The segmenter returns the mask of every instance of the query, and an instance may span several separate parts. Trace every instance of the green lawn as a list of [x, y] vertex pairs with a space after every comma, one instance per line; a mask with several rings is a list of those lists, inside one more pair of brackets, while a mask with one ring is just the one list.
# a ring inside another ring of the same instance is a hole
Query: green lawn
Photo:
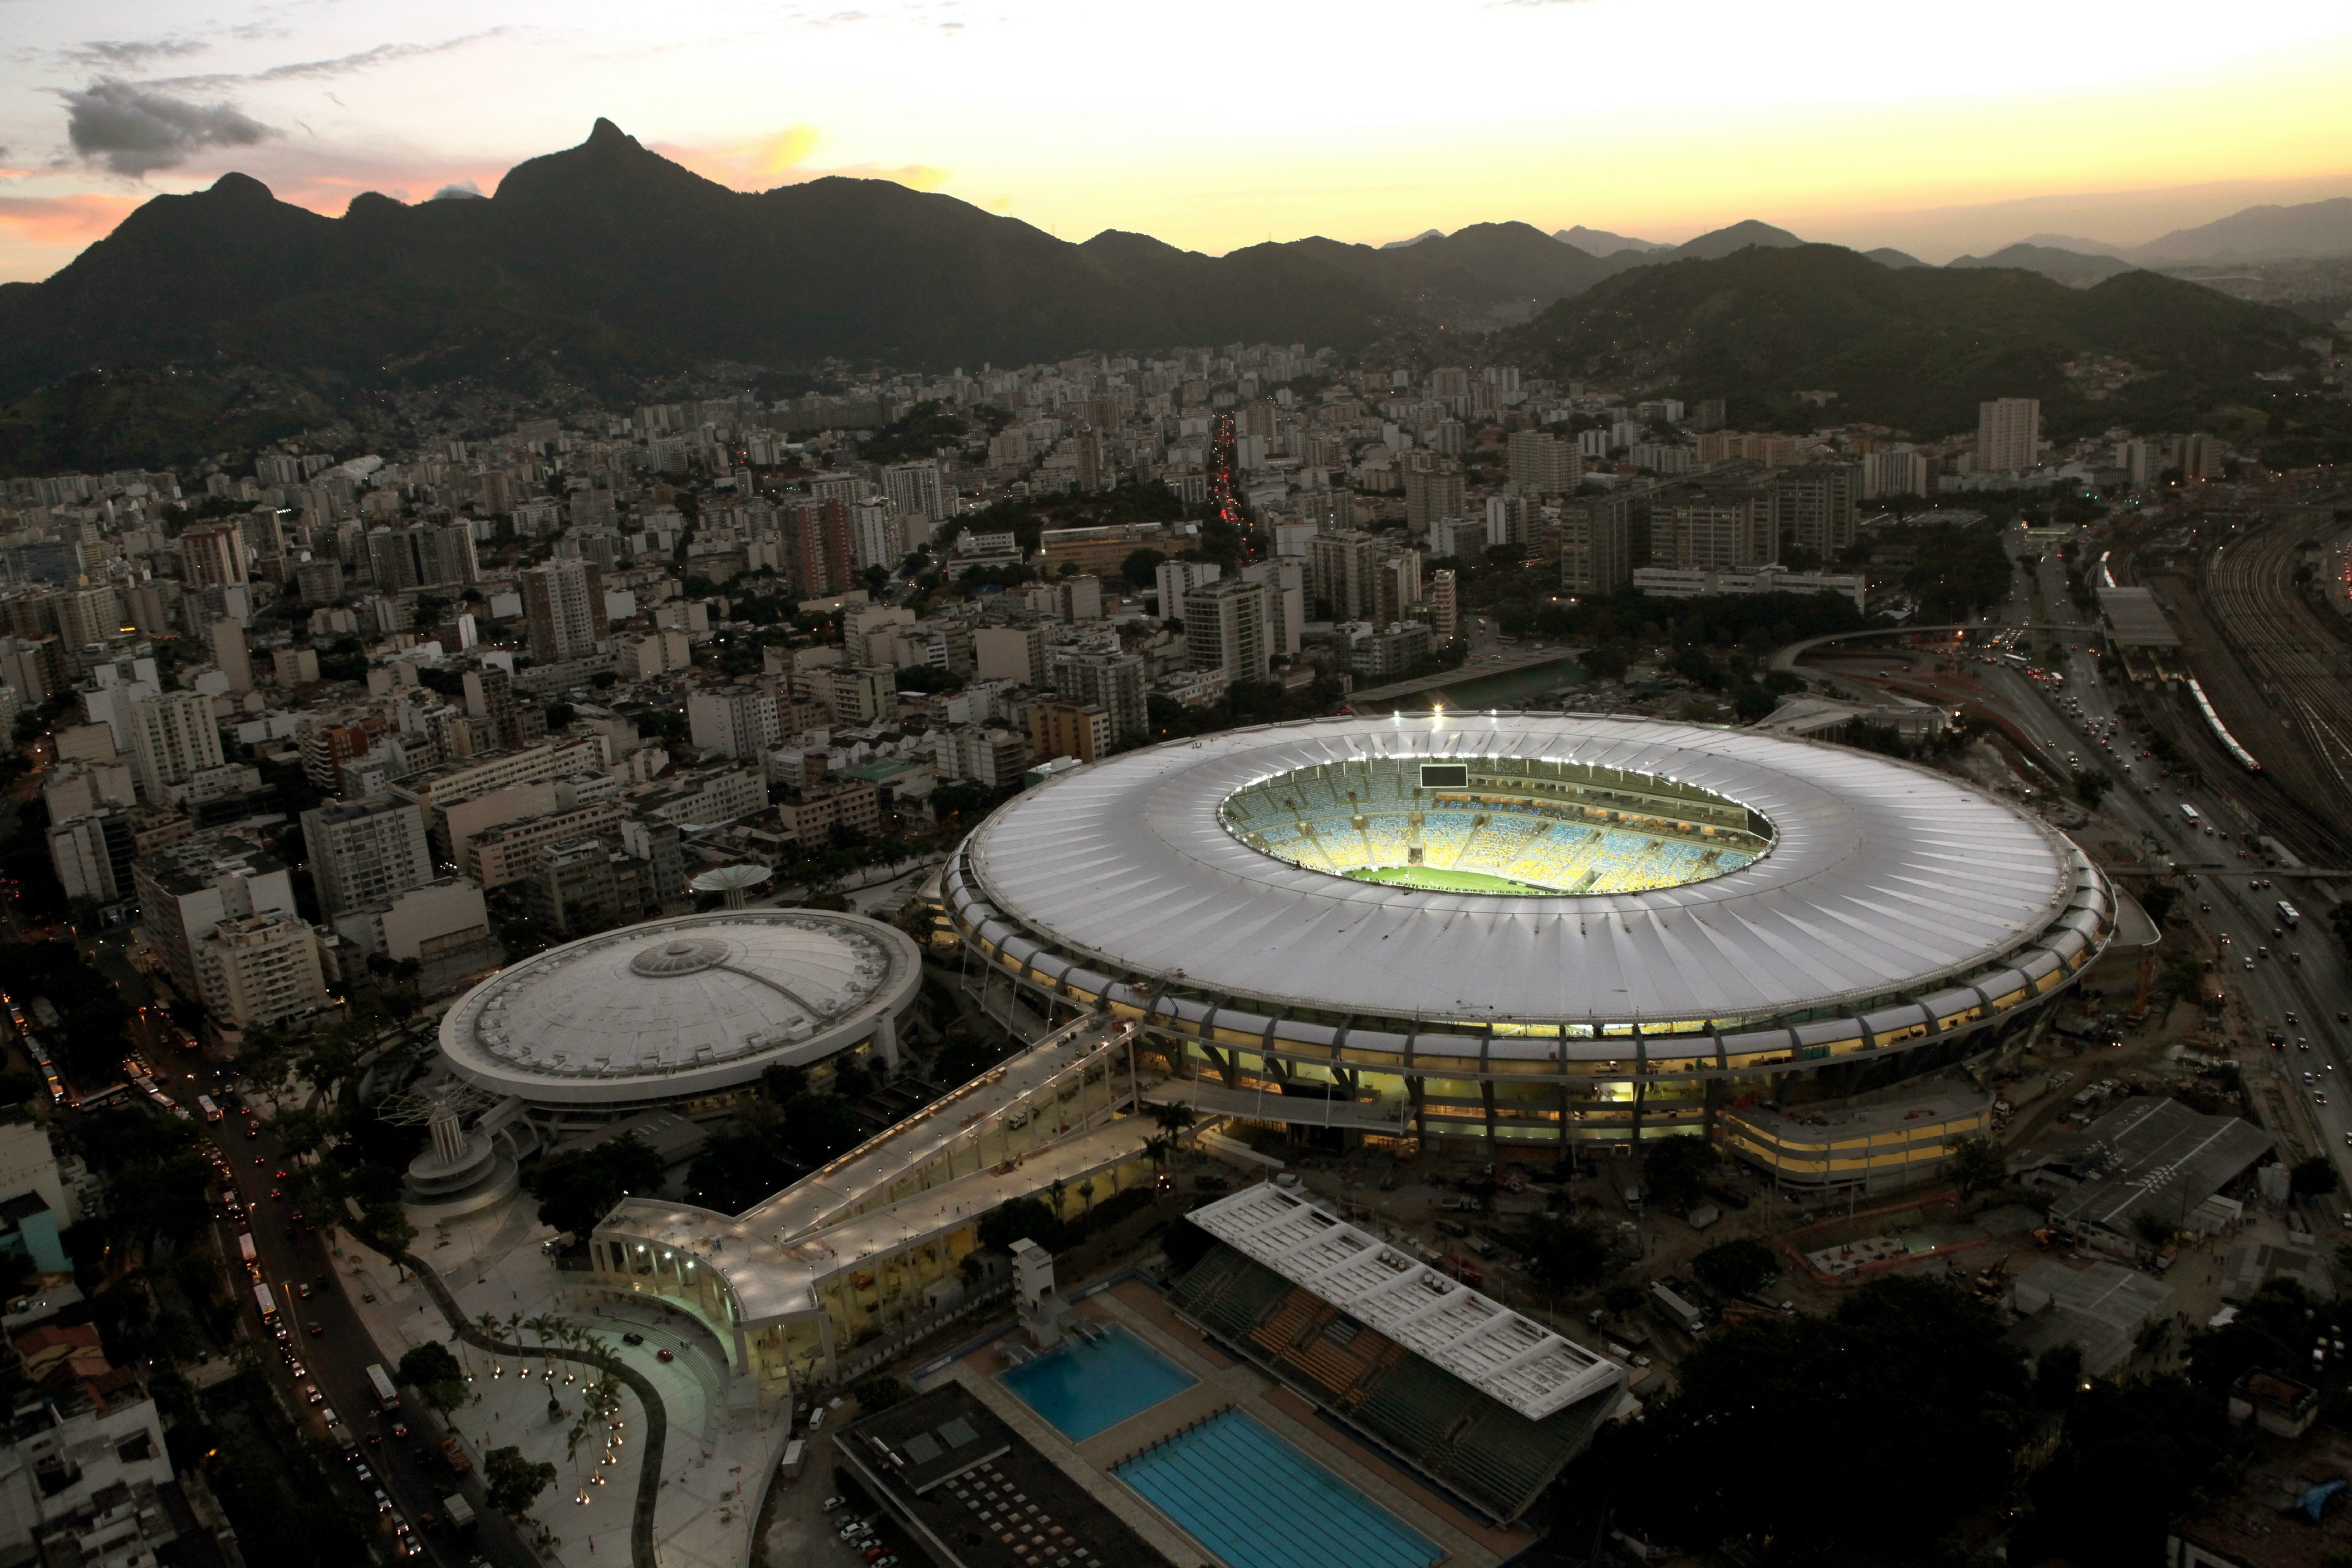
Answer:
[[1354, 879], [1419, 889], [1424, 890], [1525, 894], [1553, 894], [1559, 890], [1478, 872], [1423, 867], [1402, 866], [1351, 870], [1345, 874]]

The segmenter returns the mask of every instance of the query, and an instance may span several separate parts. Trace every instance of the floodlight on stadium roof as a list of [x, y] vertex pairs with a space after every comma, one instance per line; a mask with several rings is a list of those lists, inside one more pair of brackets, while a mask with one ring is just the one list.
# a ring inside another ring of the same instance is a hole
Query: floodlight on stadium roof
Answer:
[[769, 1065], [814, 1062], [890, 1027], [920, 986], [920, 954], [910, 938], [889, 925], [846, 913], [759, 910], [727, 911], [654, 921], [572, 942], [524, 960], [482, 982], [450, 1008], [440, 1023], [440, 1048], [453, 1074], [484, 1089], [542, 1105], [605, 1106], [691, 1098], [753, 1079]]
[[942, 879], [948, 912], [969, 942], [1038, 986], [1146, 1010], [1184, 1031], [1318, 1055], [1423, 1051], [1541, 1059], [1660, 1057], [1659, 1036], [1704, 1035], [1728, 1065], [1937, 1039], [2042, 996], [2097, 955], [2112, 931], [2113, 891], [2081, 850], [2028, 813], [1933, 771], [1857, 750], [1763, 733], [1613, 716], [1508, 713], [1346, 717], [1229, 731], [1126, 753], [1052, 779], [1002, 807], [960, 846]]

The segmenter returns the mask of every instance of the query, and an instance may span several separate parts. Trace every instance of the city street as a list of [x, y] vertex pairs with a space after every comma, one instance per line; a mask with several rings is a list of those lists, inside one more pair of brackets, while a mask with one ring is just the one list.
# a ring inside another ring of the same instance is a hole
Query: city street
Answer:
[[[331, 1442], [340, 1438], [320, 1424], [319, 1410], [332, 1410], [360, 1444], [374, 1482], [363, 1485], [347, 1462], [335, 1470], [362, 1510], [372, 1510], [377, 1485], [413, 1525], [431, 1563], [456, 1568], [481, 1553], [501, 1562], [528, 1562], [505, 1519], [486, 1510], [467, 1540], [422, 1526], [427, 1514], [438, 1518], [456, 1482], [437, 1457], [427, 1459], [421, 1441], [392, 1435], [401, 1413], [379, 1415], [365, 1369], [380, 1359], [346, 1294], [354, 1260], [342, 1257], [340, 1235], [314, 1215], [297, 1222], [291, 1201], [268, 1196], [287, 1166], [278, 1140], [261, 1124], [273, 1108], [263, 1102], [243, 1116], [233, 1094], [215, 1096], [226, 1113], [219, 1124], [204, 1124], [195, 1101], [218, 1083], [217, 1069], [203, 1058], [168, 1044], [152, 989], [110, 941], [94, 954], [100, 968], [119, 984], [134, 1009], [133, 1039], [167, 1093], [188, 1109], [230, 1170], [268, 1285], [290, 1331], [289, 1343], [308, 1375], [295, 1379], [262, 1324], [250, 1283], [233, 1275], [231, 1284], [243, 1299], [237, 1332], [254, 1344], [266, 1374], [313, 1430]], [[223, 1217], [213, 1224], [215, 1240], [225, 1259], [237, 1257], [240, 1223]], [[306, 1405], [300, 1388], [313, 1383], [326, 1397], [322, 1407]], [[378, 1545], [390, 1561], [392, 1532], [387, 1522]]]

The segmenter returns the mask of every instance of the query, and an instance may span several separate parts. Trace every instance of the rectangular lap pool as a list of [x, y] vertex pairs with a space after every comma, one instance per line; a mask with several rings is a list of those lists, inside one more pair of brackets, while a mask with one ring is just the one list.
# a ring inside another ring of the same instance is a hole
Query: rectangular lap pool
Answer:
[[1196, 1380], [1116, 1323], [1089, 1339], [1076, 1339], [1001, 1375], [1003, 1384], [1072, 1442], [1083, 1441], [1192, 1386]]
[[1437, 1547], [1251, 1416], [1230, 1410], [1118, 1466], [1115, 1473], [1204, 1546], [1235, 1568], [1425, 1568], [1444, 1555]]

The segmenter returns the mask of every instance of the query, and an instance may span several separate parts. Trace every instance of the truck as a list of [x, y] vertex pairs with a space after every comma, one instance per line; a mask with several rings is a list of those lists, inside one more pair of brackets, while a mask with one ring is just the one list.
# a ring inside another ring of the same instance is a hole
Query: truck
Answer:
[[381, 1363], [372, 1363], [365, 1368], [365, 1375], [382, 1410], [394, 1410], [399, 1408], [400, 1401], [395, 1385]]
[[1653, 1280], [1648, 1284], [1651, 1307], [1670, 1325], [1696, 1339], [1705, 1331], [1705, 1318], [1698, 1309], [1673, 1290], [1663, 1281]]
[[787, 1443], [781, 1461], [780, 1473], [784, 1480], [797, 1480], [801, 1477], [803, 1468], [806, 1445], [804, 1439], [793, 1438]]
[[476, 1521], [476, 1514], [467, 1499], [460, 1493], [452, 1493], [443, 1499], [444, 1512], [452, 1531], [460, 1531], [471, 1527]]
[[438, 1446], [439, 1454], [453, 1474], [465, 1474], [470, 1468], [470, 1459], [458, 1437], [454, 1435], [444, 1438]]

